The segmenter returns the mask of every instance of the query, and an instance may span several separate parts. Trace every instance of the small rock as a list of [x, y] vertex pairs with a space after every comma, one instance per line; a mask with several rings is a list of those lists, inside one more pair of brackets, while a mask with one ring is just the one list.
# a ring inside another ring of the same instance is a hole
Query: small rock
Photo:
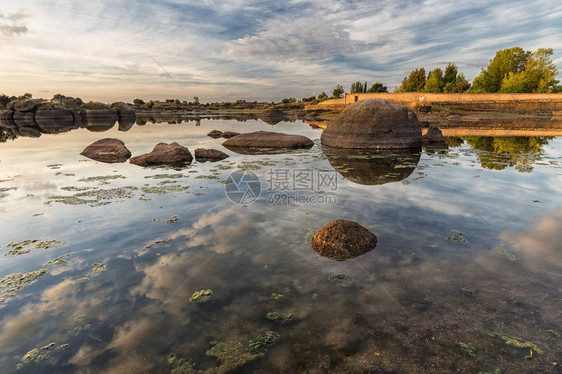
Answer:
[[222, 132], [221, 137], [228, 139], [229, 139], [236, 136], [240, 134], [241, 133], [229, 131], [224, 131], [226, 132]]
[[340, 261], [359, 256], [374, 249], [377, 244], [377, 237], [367, 229], [356, 222], [344, 220], [337, 220], [329, 223], [317, 232], [312, 238], [311, 242], [313, 249], [323, 256]]
[[211, 161], [219, 161], [228, 158], [229, 156], [225, 153], [221, 151], [214, 149], [209, 149], [197, 148], [194, 153], [196, 160], [200, 162]]
[[125, 145], [121, 140], [113, 138], [106, 138], [97, 141], [91, 144], [82, 151], [81, 155], [88, 157], [97, 161], [108, 163], [117, 163], [124, 162], [131, 157], [131, 152], [127, 149]]
[[236, 136], [224, 142], [223, 145], [228, 148], [231, 147], [262, 148], [288, 148], [292, 149], [303, 148], [310, 148], [315, 144], [309, 138], [299, 135], [289, 135], [275, 132], [257, 131], [259, 132], [246, 133]]
[[431, 143], [440, 143], [444, 142], [444, 138], [441, 130], [435, 126], [431, 125], [430, 125], [427, 132], [423, 135], [423, 142], [424, 144]]
[[164, 143], [160, 143], [155, 146], [153, 150], [149, 153], [131, 158], [130, 163], [141, 166], [168, 165], [179, 165], [189, 163], [193, 160], [193, 158], [188, 148], [182, 146], [175, 142], [168, 144]]
[[210, 137], [217, 139], [215, 138], [220, 138], [222, 135], [222, 131], [217, 130], [213, 130], [206, 135]]

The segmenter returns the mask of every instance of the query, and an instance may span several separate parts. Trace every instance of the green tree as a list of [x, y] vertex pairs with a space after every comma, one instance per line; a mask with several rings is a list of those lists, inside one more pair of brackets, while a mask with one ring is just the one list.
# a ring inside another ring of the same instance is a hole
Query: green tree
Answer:
[[4, 94], [3, 94], [1, 95], [0, 96], [0, 109], [4, 109], [6, 106], [11, 100], [12, 99], [8, 96]]
[[435, 93], [441, 93], [445, 84], [444, 82], [443, 73], [440, 68], [436, 68], [436, 69], [430, 72], [424, 88], [424, 92]]
[[133, 104], [136, 106], [141, 106], [145, 104], [145, 102], [141, 99], [137, 98], [133, 100]]
[[350, 92], [353, 93], [366, 93], [367, 91], [367, 82], [364, 83], [364, 84], [358, 81], [359, 82], [352, 83]]
[[198, 96], [194, 96], [193, 99], [194, 104], [199, 104], [199, 98]]
[[451, 85], [446, 84], [444, 88], [444, 92], [449, 93], [462, 93], [467, 91], [471, 88], [470, 84], [465, 77], [463, 73], [459, 73], [457, 77], [455, 82]]
[[381, 83], [379, 82], [375, 82], [367, 92], [369, 93], [388, 92], [388, 88]]
[[426, 82], [426, 77], [425, 68], [417, 69], [411, 72], [409, 76], [404, 78], [400, 87], [399, 92], [423, 92]]
[[344, 89], [343, 88], [339, 83], [333, 91], [332, 96], [335, 98], [341, 98], [344, 93]]
[[511, 48], [497, 51], [495, 56], [487, 67], [482, 69], [480, 75], [474, 79], [472, 87], [474, 92], [485, 92], [492, 93], [500, 91], [503, 81], [511, 73], [517, 73], [522, 71], [525, 67], [527, 60], [530, 56], [532, 52], [526, 51], [519, 47]]
[[555, 79], [558, 72], [555, 64], [550, 60], [553, 53], [553, 49], [538, 49], [537, 52], [532, 53], [526, 62], [524, 69], [518, 72], [510, 72], [503, 80], [501, 85], [500, 92], [517, 93], [533, 92], [534, 93], [547, 93], [553, 91], [559, 81]]

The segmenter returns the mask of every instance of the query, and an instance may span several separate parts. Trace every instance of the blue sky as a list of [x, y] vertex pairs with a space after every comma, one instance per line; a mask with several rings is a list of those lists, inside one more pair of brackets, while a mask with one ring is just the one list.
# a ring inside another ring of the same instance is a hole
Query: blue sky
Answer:
[[498, 49], [520, 46], [531, 51], [543, 47], [554, 48], [554, 61], [562, 68], [562, 3], [555, 0], [475, 0], [462, 2], [450, 0], [313, 1], [309, 0], [266, 1], [168, 0], [112, 1], [29, 0], [25, 1], [1, 1], [0, 10], [0, 93], [15, 94], [30, 92], [37, 97], [50, 97], [57, 93], [102, 101], [131, 100], [137, 97], [148, 99], [179, 98], [190, 101], [196, 95], [203, 101], [219, 101], [239, 99], [272, 101], [291, 96], [299, 98], [316, 95], [322, 91], [330, 92], [340, 82], [347, 91], [353, 81], [381, 81], [392, 89], [414, 68], [425, 67], [427, 71], [454, 61], [471, 81]]

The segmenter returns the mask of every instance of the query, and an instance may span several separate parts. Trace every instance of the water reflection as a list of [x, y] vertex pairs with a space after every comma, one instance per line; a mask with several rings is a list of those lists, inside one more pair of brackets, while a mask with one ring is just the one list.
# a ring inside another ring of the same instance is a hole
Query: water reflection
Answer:
[[464, 139], [472, 148], [486, 152], [478, 154], [478, 158], [484, 168], [496, 170], [502, 170], [508, 167], [513, 167], [520, 172], [531, 172], [533, 169], [533, 165], [541, 156], [543, 152], [543, 148], [554, 137], [465, 137]]
[[326, 147], [321, 147], [331, 165], [345, 178], [357, 184], [370, 185], [380, 185], [389, 183], [402, 181], [412, 174], [420, 160], [421, 148], [416, 150], [383, 151], [361, 150], [351, 150]]

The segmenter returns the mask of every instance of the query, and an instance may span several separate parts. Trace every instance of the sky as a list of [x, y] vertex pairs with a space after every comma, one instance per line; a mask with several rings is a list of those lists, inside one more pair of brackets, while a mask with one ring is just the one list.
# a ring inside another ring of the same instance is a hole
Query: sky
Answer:
[[562, 2], [555, 0], [347, 0], [264, 0], [260, 1], [238, 0], [88, 0], [32, 0], [16, 1], [0, 0], [0, 93], [19, 95], [29, 91], [35, 97], [51, 98], [56, 93], [104, 102], [175, 98], [190, 101], [195, 95], [203, 102], [243, 99], [277, 101], [285, 97], [310, 97], [324, 91], [329, 94], [337, 84], [342, 84], [348, 93], [354, 81], [382, 82], [392, 91], [412, 69], [423, 67], [428, 71], [454, 61], [470, 81], [486, 66], [497, 50], [517, 46], [530, 50], [554, 48], [554, 63], [562, 68]]

